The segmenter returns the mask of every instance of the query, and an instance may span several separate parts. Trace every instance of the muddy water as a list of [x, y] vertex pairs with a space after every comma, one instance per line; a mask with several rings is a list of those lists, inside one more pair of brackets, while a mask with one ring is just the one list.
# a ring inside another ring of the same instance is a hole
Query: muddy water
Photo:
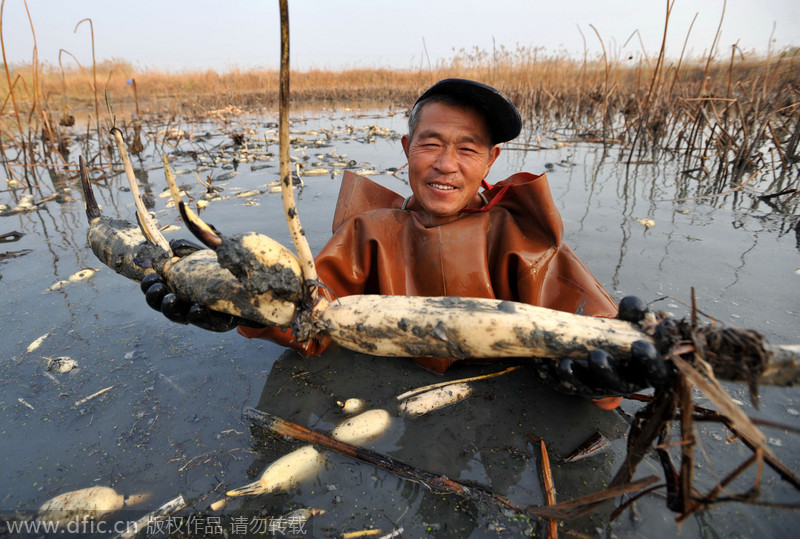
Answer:
[[[402, 526], [404, 537], [493, 537], [543, 533], [544, 525], [427, 488], [342, 456], [326, 453], [326, 467], [315, 477], [284, 493], [230, 501], [222, 513], [207, 508], [227, 490], [251, 482], [270, 462], [302, 444], [254, 433], [239, 417], [243, 408], [252, 405], [324, 433], [344, 418], [335, 401], [355, 397], [393, 413], [393, 424], [371, 447], [417, 467], [464, 481], [478, 481], [520, 507], [544, 504], [539, 450], [529, 434], [546, 440], [559, 501], [602, 490], [623, 460], [627, 427], [640, 404], [626, 401], [618, 412], [604, 412], [538, 384], [530, 371], [479, 382], [468, 400], [412, 421], [398, 417], [395, 396], [411, 388], [443, 380], [399, 359], [375, 358], [333, 348], [317, 359], [305, 359], [274, 344], [172, 324], [147, 307], [137, 285], [101, 266], [86, 245], [86, 223], [78, 184], [72, 184], [72, 203], [47, 202], [38, 211], [0, 218], [0, 234], [16, 230], [25, 236], [1, 249], [26, 254], [0, 262], [2, 298], [0, 354], [1, 457], [0, 513], [25, 515], [59, 493], [91, 486], [111, 486], [126, 495], [148, 493], [150, 500], [112, 517], [122, 521], [182, 494], [190, 505], [178, 516], [197, 517], [180, 531], [207, 536], [217, 522], [233, 538], [301, 506], [325, 510], [305, 524], [306, 536], [323, 537], [378, 527], [385, 535]], [[701, 310], [728, 325], [758, 329], [773, 343], [800, 343], [800, 234], [797, 216], [760, 203], [747, 191], [716, 197], [696, 198], [722, 189], [680, 173], [680, 165], [666, 161], [625, 170], [616, 149], [566, 142], [551, 133], [535, 133], [550, 150], [505, 150], [488, 179], [495, 182], [516, 171], [546, 172], [564, 219], [567, 241], [617, 299], [633, 293], [682, 318], [693, 286]], [[611, 504], [590, 516], [563, 524], [563, 531], [615, 537], [788, 535], [798, 520], [796, 511], [731, 503], [719, 505], [676, 526], [662, 488], [610, 523]], [[385, 170], [405, 163], [398, 137], [405, 127], [402, 115], [315, 112], [294, 120], [292, 135], [306, 137], [292, 152], [309, 167], [331, 165], [319, 156], [334, 151], [354, 169]], [[200, 176], [211, 176], [228, 200], [212, 201], [201, 216], [225, 233], [260, 231], [289, 246], [279, 195], [269, 192], [269, 183], [277, 179], [277, 160], [240, 161], [233, 177], [233, 163], [222, 160]], [[229, 131], [253, 129], [248, 148], [255, 151], [264, 135], [275, 136], [271, 118], [179, 127], [204, 136], [165, 147], [179, 173], [205, 165], [187, 152], [219, 157]], [[695, 486], [704, 493], [750, 455], [742, 444], [727, 440], [724, 427], [699, 423]], [[314, 252], [328, 240], [339, 176], [308, 176], [299, 192], [299, 214]], [[760, 411], [753, 408], [743, 387], [731, 385], [729, 390], [749, 414], [800, 428], [800, 389], [763, 388]], [[182, 227], [173, 208], [165, 208], [165, 182], [152, 141], [134, 164], [161, 224]], [[122, 175], [97, 184], [96, 194], [105, 214], [133, 220], [134, 206]], [[781, 429], [765, 429], [772, 450], [793, 470], [800, 470], [797, 435]], [[799, 494], [766, 468], [760, 500], [796, 504]], [[568, 465], [560, 459], [598, 430], [611, 444], [591, 457]], [[64, 374], [48, 374], [46, 357], [71, 356], [79, 367]], [[380, 183], [407, 195], [406, 173], [372, 175]], [[453, 368], [445, 378], [458, 378], [500, 370], [499, 365]], [[101, 268], [93, 278], [45, 291], [85, 267]], [[178, 179], [196, 199], [205, 191], [191, 174], [179, 174]], [[663, 475], [655, 458], [642, 463], [637, 476]], [[753, 472], [730, 485], [732, 494], [751, 488]], [[3, 191], [0, 202], [13, 206], [20, 194]], [[372, 124], [389, 130], [371, 140], [365, 138]], [[52, 181], [45, 175], [39, 200], [52, 192]], [[47, 334], [39, 348], [26, 353], [29, 344]], [[188, 237], [184, 228], [166, 233], [168, 237]], [[768, 190], [767, 182], [749, 184], [748, 189]], [[252, 190], [261, 192], [241, 199], [234, 194]], [[648, 228], [638, 221], [647, 217], [656, 224]]]

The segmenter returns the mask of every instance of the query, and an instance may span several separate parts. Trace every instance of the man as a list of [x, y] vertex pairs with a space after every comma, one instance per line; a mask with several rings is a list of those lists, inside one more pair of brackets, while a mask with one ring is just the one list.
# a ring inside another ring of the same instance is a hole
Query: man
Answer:
[[[617, 305], [570, 248], [562, 242], [563, 225], [545, 177], [520, 172], [492, 187], [484, 181], [501, 150], [499, 144], [515, 138], [521, 132], [521, 118], [515, 106], [504, 94], [482, 83], [461, 79], [446, 79], [432, 86], [417, 100], [409, 116], [409, 133], [401, 138], [407, 160], [412, 195], [407, 200], [367, 179], [349, 173], [343, 179], [333, 224], [334, 235], [315, 260], [321, 283], [336, 296], [364, 294], [481, 297], [523, 302], [558, 310], [608, 318], [617, 316]], [[632, 370], [619, 369], [608, 355], [599, 352], [585, 361], [540, 362], [540, 372], [558, 388], [585, 396], [620, 395], [649, 384], [639, 365]], [[318, 355], [328, 344], [327, 339], [298, 343], [290, 331], [279, 328], [255, 328], [239, 325], [241, 335], [268, 339], [294, 348], [306, 355]], [[450, 358], [418, 358], [417, 363], [441, 373], [457, 360]], [[625, 300], [625, 317], [636, 320], [644, 314], [645, 307], [636, 298]], [[643, 364], [656, 359], [655, 349], [645, 347], [640, 358]], [[620, 399], [596, 401], [602, 407], [615, 407]], [[147, 301], [158, 308], [160, 297]]]

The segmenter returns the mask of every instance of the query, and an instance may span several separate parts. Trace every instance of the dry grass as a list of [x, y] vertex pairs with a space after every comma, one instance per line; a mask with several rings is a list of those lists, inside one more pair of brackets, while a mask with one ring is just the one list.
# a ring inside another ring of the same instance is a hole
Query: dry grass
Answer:
[[[335, 109], [348, 107], [407, 108], [426, 87], [444, 77], [463, 77], [484, 81], [506, 92], [519, 107], [531, 132], [557, 129], [583, 141], [614, 145], [629, 164], [656, 159], [665, 153], [684, 158], [687, 171], [732, 184], [741, 181], [743, 174], [768, 168], [775, 176], [793, 175], [798, 165], [800, 136], [800, 60], [797, 49], [764, 57], [748, 56], [734, 47], [728, 59], [713, 58], [665, 60], [662, 55], [654, 57], [576, 59], [530, 47], [513, 50], [461, 50], [449, 60], [427, 69], [413, 70], [364, 69], [340, 71], [314, 70], [292, 73], [291, 91], [293, 108], [324, 106]], [[61, 131], [70, 127], [70, 115], [78, 115], [87, 133], [101, 128], [95, 117], [95, 95], [108, 90], [123, 120], [138, 109], [138, 121], [159, 118], [203, 119], [211, 111], [233, 106], [246, 112], [277, 113], [278, 72], [269, 70], [235, 71], [225, 73], [194, 71], [175, 73], [136, 70], [124, 61], [105, 61], [89, 68], [75, 64], [74, 57], [67, 67], [33, 64], [12, 69], [0, 87], [5, 96], [0, 127], [1, 149], [11, 147], [33, 149], [38, 143], [55, 150], [63, 137]]]

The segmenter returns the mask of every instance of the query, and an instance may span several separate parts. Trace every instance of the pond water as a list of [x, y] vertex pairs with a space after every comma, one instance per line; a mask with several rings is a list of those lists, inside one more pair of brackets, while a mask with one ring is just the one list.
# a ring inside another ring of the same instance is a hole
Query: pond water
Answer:
[[[299, 507], [324, 509], [303, 525], [308, 538], [379, 528], [381, 536], [403, 527], [403, 537], [495, 537], [545, 533], [543, 522], [520, 518], [427, 487], [341, 455], [325, 452], [325, 466], [316, 476], [282, 493], [230, 500], [222, 512], [208, 509], [230, 489], [252, 482], [270, 462], [303, 444], [260, 434], [240, 418], [243, 407], [253, 406], [326, 434], [344, 416], [335, 401], [356, 397], [393, 413], [392, 427], [368, 447], [417, 467], [463, 481], [478, 481], [521, 507], [544, 504], [539, 446], [530, 435], [544, 439], [549, 450], [559, 502], [604, 489], [625, 456], [625, 434], [640, 403], [626, 400], [617, 412], [600, 411], [578, 398], [557, 394], [537, 382], [531, 369], [476, 383], [470, 399], [414, 420], [398, 417], [394, 397], [412, 387], [501, 370], [499, 364], [456, 367], [440, 378], [401, 359], [375, 358], [332, 347], [319, 358], [306, 359], [269, 342], [247, 340], [234, 332], [218, 334], [171, 323], [147, 306], [137, 284], [102, 266], [86, 245], [87, 226], [79, 183], [72, 182], [72, 201], [43, 203], [38, 210], [0, 218], [0, 234], [18, 230], [24, 237], [2, 248], [17, 255], [0, 261], [2, 299], [0, 353], [1, 462], [0, 512], [6, 518], [30, 516], [47, 499], [64, 492], [94, 486], [111, 486], [124, 495], [147, 493], [148, 500], [112, 517], [122, 521], [182, 494], [189, 506], [176, 515], [195, 519], [180, 534], [207, 536], [216, 522], [232, 537], [254, 532], [251, 519], [277, 517]], [[708, 181], [681, 174], [681, 164], [667, 160], [626, 168], [619, 149], [571, 141], [562, 134], [527, 132], [521, 138], [549, 149], [506, 148], [487, 179], [494, 183], [517, 171], [547, 172], [570, 245], [616, 299], [632, 293], [679, 317], [686, 317], [693, 287], [700, 310], [731, 326], [757, 329], [776, 345], [800, 343], [800, 226], [797, 215], [761, 203], [752, 193], [768, 189], [769, 179], [723, 196], [704, 196], [716, 192]], [[258, 231], [290, 246], [279, 195], [268, 190], [278, 176], [276, 143], [263, 141], [277, 136], [273, 118], [238, 118], [222, 123], [170, 125], [194, 134], [192, 139], [164, 145], [149, 142], [134, 163], [141, 186], [152, 195], [159, 224], [181, 227], [165, 234], [170, 238], [190, 236], [161, 194], [166, 187], [158, 151], [167, 151], [181, 184], [197, 199], [205, 192], [192, 172], [211, 177], [227, 199], [211, 202], [201, 216], [224, 233]], [[405, 163], [398, 135], [405, 131], [404, 114], [317, 111], [293, 115], [293, 155], [309, 167], [329, 166], [331, 151], [354, 169], [376, 169], [375, 181], [408, 195], [405, 170], [386, 172]], [[661, 488], [610, 522], [611, 502], [590, 516], [561, 524], [564, 534], [619, 537], [702, 536], [789, 536], [798, 522], [797, 510], [732, 503], [720, 504], [677, 525]], [[705, 494], [751, 453], [716, 423], [698, 423], [695, 487]], [[314, 253], [327, 242], [341, 175], [304, 177], [304, 187], [296, 192], [300, 217]], [[800, 428], [800, 389], [762, 388], [760, 410], [753, 409], [744, 386], [729, 384], [730, 391], [748, 414]], [[123, 174], [94, 186], [104, 214], [133, 221], [135, 208]], [[778, 428], [765, 429], [772, 450], [791, 470], [800, 470], [797, 434]], [[795, 504], [799, 493], [765, 466], [759, 500]], [[591, 457], [568, 465], [561, 459], [597, 431], [606, 436], [611, 445]], [[247, 132], [248, 150], [262, 158], [233, 167], [230, 132]], [[47, 358], [73, 357], [78, 367], [61, 375], [48, 372]], [[47, 290], [83, 268], [100, 268], [92, 278]], [[751, 488], [755, 475], [752, 469], [728, 487], [737, 494]], [[647, 457], [636, 476], [663, 475], [655, 458]], [[53, 181], [43, 172], [36, 201], [54, 192]], [[0, 191], [0, 202], [14, 207], [22, 192]], [[40, 346], [28, 353], [28, 346], [45, 334]], [[234, 195], [252, 189], [260, 192], [246, 198]], [[710, 403], [697, 393], [698, 405]]]

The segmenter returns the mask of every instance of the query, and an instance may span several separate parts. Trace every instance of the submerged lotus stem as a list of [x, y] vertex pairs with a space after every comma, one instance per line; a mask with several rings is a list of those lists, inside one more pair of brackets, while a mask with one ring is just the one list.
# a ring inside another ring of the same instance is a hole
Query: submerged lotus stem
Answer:
[[401, 415], [413, 418], [419, 417], [428, 413], [456, 403], [465, 399], [471, 395], [473, 391], [472, 387], [468, 383], [455, 381], [453, 383], [417, 394], [401, 402], [398, 408]]
[[[281, 52], [279, 99], [279, 154], [282, 200], [288, 227], [300, 261], [303, 277], [306, 283], [318, 280], [314, 259], [300, 223], [293, 192], [293, 182], [290, 169], [289, 148], [289, 103], [290, 89], [288, 4], [287, 0], [280, 0]], [[312, 304], [317, 296], [316, 287], [310, 290]]]

